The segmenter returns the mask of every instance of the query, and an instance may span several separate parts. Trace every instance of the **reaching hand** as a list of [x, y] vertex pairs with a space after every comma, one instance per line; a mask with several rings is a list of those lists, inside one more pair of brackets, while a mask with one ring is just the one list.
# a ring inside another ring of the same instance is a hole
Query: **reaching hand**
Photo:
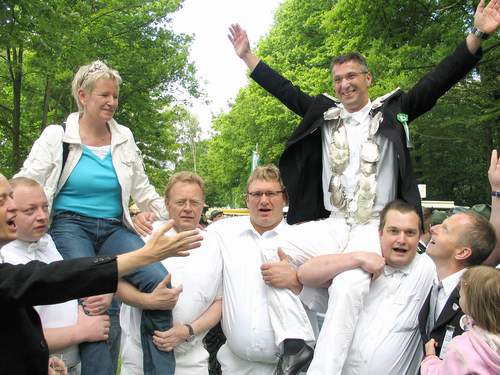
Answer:
[[497, 28], [500, 24], [500, 0], [490, 0], [488, 4], [484, 7], [484, 0], [481, 0], [477, 7], [476, 12], [474, 16], [474, 26], [481, 31], [488, 34], [495, 32]]
[[494, 191], [500, 191], [500, 158], [497, 150], [493, 150], [491, 156], [490, 166], [488, 172], [488, 178], [491, 186], [491, 190]]

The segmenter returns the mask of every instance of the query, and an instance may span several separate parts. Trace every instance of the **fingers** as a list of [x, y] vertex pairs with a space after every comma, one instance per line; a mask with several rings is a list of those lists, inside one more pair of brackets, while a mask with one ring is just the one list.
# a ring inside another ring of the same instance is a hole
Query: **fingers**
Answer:
[[288, 261], [288, 257], [286, 253], [280, 248], [278, 248], [278, 255], [279, 259], [283, 261], [284, 260]]
[[170, 219], [163, 225], [157, 229], [154, 233], [155, 235], [160, 236], [164, 235], [167, 232], [174, 226], [174, 220], [172, 219]]
[[158, 285], [158, 287], [167, 287], [171, 282], [171, 278], [172, 276], [170, 272]]

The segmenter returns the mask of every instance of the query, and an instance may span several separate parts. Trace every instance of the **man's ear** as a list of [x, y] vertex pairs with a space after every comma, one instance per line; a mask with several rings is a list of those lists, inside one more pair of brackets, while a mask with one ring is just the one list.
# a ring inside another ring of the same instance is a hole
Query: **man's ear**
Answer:
[[472, 249], [468, 247], [462, 247], [458, 249], [455, 254], [455, 259], [461, 261], [465, 261], [472, 256]]

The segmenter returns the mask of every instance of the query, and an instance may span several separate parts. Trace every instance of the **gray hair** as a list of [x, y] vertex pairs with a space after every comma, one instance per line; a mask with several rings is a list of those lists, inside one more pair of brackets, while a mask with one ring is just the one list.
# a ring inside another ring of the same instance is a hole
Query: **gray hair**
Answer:
[[101, 61], [97, 60], [87, 65], [81, 66], [75, 76], [72, 83], [72, 93], [78, 107], [80, 113], [83, 112], [83, 107], [78, 96], [78, 92], [81, 88], [87, 95], [91, 93], [97, 80], [102, 79], [110, 79], [115, 81], [119, 87], [120, 83], [121, 85], [122, 79], [117, 71], [109, 68], [106, 64]]

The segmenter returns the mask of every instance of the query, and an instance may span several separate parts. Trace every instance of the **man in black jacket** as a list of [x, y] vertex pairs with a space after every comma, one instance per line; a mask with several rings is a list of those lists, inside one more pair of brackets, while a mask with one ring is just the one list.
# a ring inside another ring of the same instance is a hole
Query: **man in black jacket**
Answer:
[[[486, 7], [481, 0], [474, 17], [474, 28], [463, 43], [406, 93], [398, 89], [370, 102], [368, 92], [372, 79], [364, 58], [355, 52], [332, 59], [332, 77], [338, 100], [325, 95], [309, 96], [268, 66], [252, 53], [245, 31], [237, 24], [231, 25], [229, 38], [237, 54], [251, 70], [251, 78], [303, 119], [287, 142], [280, 160], [280, 169], [289, 197], [287, 220], [290, 224], [329, 217], [332, 236], [336, 238], [346, 237], [343, 245], [334, 251], [373, 250], [378, 242], [378, 219], [380, 211], [387, 202], [397, 198], [415, 205], [421, 214], [420, 199], [408, 152], [409, 136], [408, 123], [431, 109], [439, 98], [470, 71], [481, 58], [480, 44], [482, 40], [495, 31], [500, 23], [500, 0], [491, 0]], [[329, 303], [323, 329], [319, 336], [313, 361], [307, 374], [340, 374], [358, 317], [369, 288], [369, 275], [353, 270], [344, 273], [342, 279], [334, 279], [329, 289], [330, 301], [334, 296], [335, 304]]]
[[[25, 265], [11, 265], [0, 261], [0, 330], [1, 334], [0, 367], [0, 374], [43, 375], [48, 374], [48, 349], [43, 333], [39, 316], [32, 306], [59, 303], [72, 299], [93, 295], [115, 292], [118, 278], [136, 268], [159, 261], [170, 256], [186, 256], [188, 250], [199, 246], [201, 238], [196, 231], [184, 232], [172, 237], [162, 235], [173, 226], [173, 222], [169, 222], [156, 233], [144, 247], [136, 251], [114, 257], [105, 257], [85, 258], [56, 262], [49, 264], [33, 261]], [[0, 247], [16, 238], [16, 230], [14, 222], [16, 214], [16, 207], [12, 197], [12, 190], [6, 178], [0, 174]]]

